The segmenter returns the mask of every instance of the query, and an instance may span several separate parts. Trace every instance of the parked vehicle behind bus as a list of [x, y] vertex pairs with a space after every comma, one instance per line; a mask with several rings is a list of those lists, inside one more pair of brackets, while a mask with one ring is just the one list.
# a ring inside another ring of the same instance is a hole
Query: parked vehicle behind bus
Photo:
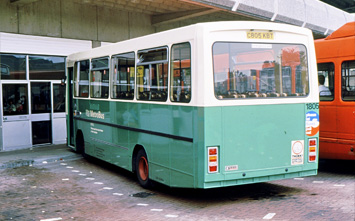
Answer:
[[71, 55], [67, 58], [68, 76], [70, 84], [68, 84], [68, 145], [77, 151], [106, 161], [136, 173], [139, 183], [144, 187], [150, 187], [152, 180], [173, 187], [202, 188], [210, 188], [255, 183], [317, 174], [318, 162], [318, 132], [319, 128], [317, 71], [313, 37], [310, 30], [290, 25], [261, 22], [214, 22], [193, 25], [133, 39]]
[[315, 44], [318, 66], [318, 71], [320, 92], [320, 133], [319, 137], [320, 141], [320, 151], [319, 149], [320, 158], [329, 159], [355, 160], [355, 69], [355, 22], [349, 22], [324, 39], [316, 40]]

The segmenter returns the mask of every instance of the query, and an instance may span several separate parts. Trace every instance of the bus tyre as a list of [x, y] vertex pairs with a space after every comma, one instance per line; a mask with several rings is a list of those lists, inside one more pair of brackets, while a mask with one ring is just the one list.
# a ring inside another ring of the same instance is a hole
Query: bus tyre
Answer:
[[138, 181], [141, 186], [145, 188], [149, 188], [152, 187], [152, 182], [149, 178], [149, 165], [146, 153], [145, 152], [142, 148], [140, 151], [139, 149], [136, 159], [136, 174]]

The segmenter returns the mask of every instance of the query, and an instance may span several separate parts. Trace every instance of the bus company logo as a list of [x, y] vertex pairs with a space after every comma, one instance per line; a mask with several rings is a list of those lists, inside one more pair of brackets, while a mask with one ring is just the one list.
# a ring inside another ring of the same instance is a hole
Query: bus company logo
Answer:
[[316, 135], [319, 131], [319, 117], [318, 113], [317, 113], [313, 111], [310, 111], [306, 113], [306, 135], [308, 136], [312, 136]]
[[101, 119], [105, 119], [105, 118], [104, 114], [99, 111], [97, 112], [92, 111], [94, 110], [86, 110], [86, 115], [87, 117], [91, 117]]
[[296, 140], [291, 142], [291, 165], [299, 165], [304, 163], [304, 140]]

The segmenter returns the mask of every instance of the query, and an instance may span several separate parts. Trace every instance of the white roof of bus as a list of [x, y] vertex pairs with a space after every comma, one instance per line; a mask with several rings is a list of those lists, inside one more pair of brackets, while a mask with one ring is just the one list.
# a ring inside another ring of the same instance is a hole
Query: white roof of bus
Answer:
[[200, 23], [156, 33], [123, 41], [108, 45], [92, 49], [88, 51], [79, 52], [68, 56], [68, 61], [76, 61], [85, 59], [94, 58], [140, 50], [168, 45], [174, 43], [185, 42], [193, 39], [197, 36], [204, 36], [201, 34], [208, 32], [214, 32], [236, 30], [269, 30], [296, 33], [304, 35], [312, 35], [312, 32], [308, 29], [286, 24], [275, 23], [271, 22], [238, 21], [223, 21], [221, 22], [214, 22]]

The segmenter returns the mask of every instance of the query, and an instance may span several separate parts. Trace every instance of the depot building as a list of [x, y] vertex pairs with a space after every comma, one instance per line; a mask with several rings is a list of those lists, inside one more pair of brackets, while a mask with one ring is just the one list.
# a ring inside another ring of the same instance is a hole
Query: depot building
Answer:
[[315, 38], [321, 38], [330, 34], [342, 25], [355, 19], [353, 14], [327, 4], [323, 1], [313, 0], [306, 1], [300, 0], [269, 0], [265, 1], [229, 0], [101, 0], [0, 0], [0, 68], [1, 72], [0, 85], [0, 151], [8, 151], [42, 145], [66, 143], [65, 85], [66, 81], [66, 56], [74, 52], [82, 51], [120, 41], [200, 22], [238, 20], [252, 20], [280, 22], [308, 28], [313, 31]]

